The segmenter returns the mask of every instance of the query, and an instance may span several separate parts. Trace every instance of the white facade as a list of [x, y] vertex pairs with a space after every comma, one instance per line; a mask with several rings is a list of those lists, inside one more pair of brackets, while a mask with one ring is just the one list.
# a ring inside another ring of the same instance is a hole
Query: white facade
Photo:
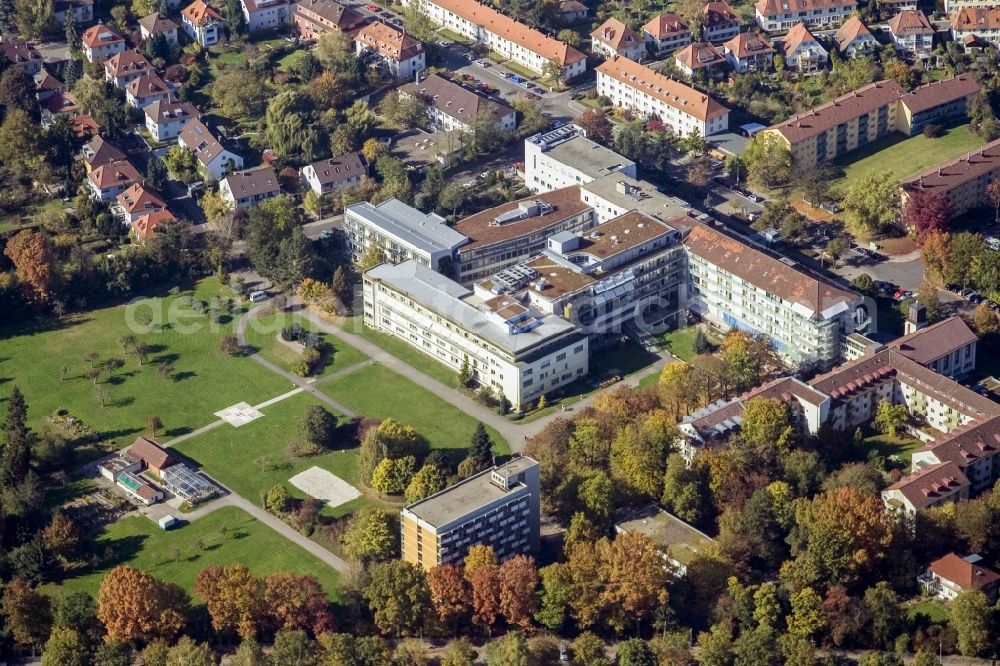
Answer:
[[467, 361], [477, 383], [505, 396], [515, 408], [526, 407], [541, 396], [583, 377], [588, 371], [589, 348], [587, 336], [577, 332], [570, 323], [554, 315], [536, 316], [527, 308], [507, 302], [481, 302], [467, 289], [415, 261], [408, 261], [397, 265], [383, 264], [366, 272], [364, 276], [364, 323], [379, 331], [396, 337], [458, 372]]
[[379, 248], [388, 262], [397, 263], [412, 260], [440, 271], [444, 260], [451, 261], [455, 250], [468, 241], [467, 237], [452, 229], [442, 217], [432, 213], [426, 214], [396, 199], [391, 199], [375, 206], [365, 201], [345, 208], [343, 226], [348, 251], [356, 262], [373, 246]]
[[252, 33], [264, 30], [274, 30], [290, 23], [291, 10], [289, 0], [240, 0], [248, 33]]
[[[478, 42], [539, 74], [543, 74], [547, 65], [555, 59], [560, 59], [557, 54], [561, 52], [566, 55], [565, 62], [559, 62], [562, 68], [561, 79], [570, 80], [584, 73], [587, 67], [586, 58], [583, 54], [564, 44], [485, 6], [469, 0], [407, 0], [403, 4], [408, 5], [412, 2], [418, 2], [423, 13], [434, 23], [456, 32], [473, 41]], [[483, 15], [483, 24], [479, 25], [465, 16]], [[502, 33], [492, 32], [491, 28], [504, 30]]]
[[[598, 94], [609, 98], [614, 106], [631, 110], [645, 118], [655, 115], [676, 133], [682, 136], [687, 136], [696, 131], [704, 136], [726, 131], [728, 127], [728, 109], [724, 109], [716, 115], [704, 117], [687, 112], [685, 104], [672, 103], [669, 96], [651, 94], [646, 87], [623, 81], [598, 69], [597, 76], [597, 86]], [[688, 88], [695, 96], [704, 98], [703, 94]], [[672, 83], [677, 86], [688, 87], [678, 82]], [[658, 86], [652, 90], [660, 89]]]
[[636, 166], [634, 162], [586, 138], [584, 130], [574, 125], [567, 125], [555, 130], [534, 135], [525, 140], [525, 184], [532, 192], [545, 192], [575, 185], [586, 184], [611, 173], [619, 172], [630, 177], [636, 177]]
[[814, 3], [810, 2], [796, 2], [794, 7], [790, 7], [788, 1], [779, 6], [776, 0], [760, 0], [755, 7], [755, 13], [757, 22], [763, 30], [770, 32], [779, 32], [790, 28], [800, 22], [810, 27], [828, 28], [838, 25], [857, 11], [857, 2], [846, 2], [836, 6], [821, 2]]

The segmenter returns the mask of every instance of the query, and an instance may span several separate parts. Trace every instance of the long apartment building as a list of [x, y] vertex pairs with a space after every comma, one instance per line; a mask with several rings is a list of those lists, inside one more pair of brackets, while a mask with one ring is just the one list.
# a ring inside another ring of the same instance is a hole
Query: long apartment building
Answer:
[[831, 364], [839, 358], [844, 338], [851, 333], [864, 331], [868, 320], [858, 309], [862, 304], [861, 297], [800, 269], [787, 259], [780, 259], [705, 225], [697, 225], [683, 241], [688, 254], [689, 289], [688, 308], [725, 330], [734, 327], [767, 335], [781, 354], [793, 361]]
[[810, 27], [829, 28], [839, 25], [857, 10], [857, 0], [757, 0], [755, 7], [756, 20], [762, 29], [769, 32], [782, 32], [801, 22]]
[[424, 213], [394, 198], [376, 205], [365, 202], [350, 205], [345, 208], [343, 225], [347, 248], [355, 262], [373, 247], [378, 248], [388, 262], [397, 263], [413, 260], [446, 274], [451, 271], [451, 264], [455, 251], [469, 241], [466, 237], [449, 227], [445, 219], [433, 213]]
[[677, 134], [685, 137], [693, 132], [706, 136], [727, 130], [729, 109], [710, 96], [645, 66], [621, 56], [616, 56], [609, 59], [597, 68], [597, 94], [607, 97], [617, 107], [631, 110], [643, 118], [657, 117]]
[[554, 63], [561, 71], [561, 79], [570, 80], [584, 73], [587, 67], [586, 56], [575, 48], [497, 11], [488, 5], [471, 0], [406, 0], [405, 5], [416, 2], [424, 14], [434, 23], [449, 29], [502, 55], [539, 74], [543, 74], [550, 63]]
[[679, 426], [678, 447], [689, 461], [700, 449], [720, 446], [740, 428], [746, 403], [755, 398], [780, 399], [790, 404], [801, 428], [815, 434], [823, 425], [847, 433], [873, 421], [881, 401], [906, 406], [911, 415], [909, 431], [926, 443], [912, 455], [910, 473], [881, 493], [888, 507], [912, 515], [916, 511], [971, 497], [991, 487], [1000, 477], [1000, 405], [961, 385], [951, 377], [935, 371], [937, 367], [960, 374], [974, 364], [976, 338], [957, 316], [919, 330], [804, 383], [790, 376], [777, 379], [733, 400], [717, 402], [685, 418]]
[[970, 210], [988, 205], [986, 188], [1000, 176], [1000, 139], [983, 146], [973, 152], [932, 168], [903, 182], [901, 186], [901, 194], [904, 206], [912, 193], [920, 191], [928, 193], [943, 194], [949, 198], [953, 207], [953, 218]]
[[640, 331], [661, 333], [677, 327], [682, 313], [681, 290], [686, 277], [684, 251], [681, 246], [682, 226], [675, 227], [633, 210], [585, 234], [562, 232], [549, 238], [545, 250], [539, 255], [511, 269], [476, 284], [475, 290], [485, 298], [506, 294], [545, 313], [562, 316], [591, 337], [591, 343], [605, 335], [620, 336], [627, 326], [637, 326]]
[[379, 331], [397, 338], [458, 372], [467, 363], [476, 383], [506, 397], [516, 410], [526, 407], [543, 395], [581, 378], [588, 373], [589, 345], [587, 336], [562, 317], [541, 313], [504, 295], [484, 300], [471, 291], [419, 262], [411, 260], [398, 264], [384, 263], [365, 272], [363, 281], [364, 323]]
[[777, 138], [788, 147], [797, 163], [805, 165], [831, 160], [894, 132], [911, 136], [918, 133], [929, 123], [942, 123], [965, 115], [981, 88], [971, 75], [960, 75], [949, 79], [925, 85], [909, 92], [890, 79], [867, 85], [830, 102], [794, 116], [761, 132], [759, 136]]
[[516, 457], [505, 463], [463, 480], [431, 496], [404, 508], [401, 513], [401, 555], [403, 560], [428, 570], [438, 565], [462, 562], [472, 545], [489, 545], [498, 559], [504, 560], [517, 554], [535, 552], [540, 548], [540, 474], [538, 462], [528, 457]]
[[635, 178], [637, 174], [635, 162], [587, 138], [584, 129], [574, 125], [566, 125], [557, 129], [537, 134], [525, 140], [525, 153], [524, 170], [526, 187], [535, 192], [545, 192], [570, 186], [587, 184], [612, 173], [619, 173]]
[[570, 186], [501, 205], [460, 220], [453, 228], [468, 238], [469, 242], [456, 250], [454, 277], [461, 284], [470, 285], [534, 256], [544, 249], [548, 238], [562, 231], [579, 232], [587, 231], [597, 224], [593, 208], [582, 201], [579, 186]]

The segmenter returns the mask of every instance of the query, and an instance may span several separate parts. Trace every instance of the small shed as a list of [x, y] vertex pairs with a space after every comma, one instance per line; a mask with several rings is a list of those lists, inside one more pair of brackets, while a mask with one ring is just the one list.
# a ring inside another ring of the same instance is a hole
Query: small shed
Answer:
[[175, 526], [178, 522], [177, 518], [172, 515], [167, 515], [162, 517], [157, 521], [160, 528], [165, 531]]

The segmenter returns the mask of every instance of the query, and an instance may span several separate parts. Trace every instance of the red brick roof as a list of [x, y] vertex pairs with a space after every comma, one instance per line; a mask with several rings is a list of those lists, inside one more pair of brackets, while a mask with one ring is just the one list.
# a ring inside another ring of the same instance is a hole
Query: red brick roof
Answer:
[[971, 563], [954, 553], [950, 553], [931, 563], [928, 570], [934, 574], [963, 588], [981, 589], [995, 583], [1000, 580], [1000, 574], [978, 563]]
[[225, 20], [222, 14], [202, 0], [196, 0], [182, 10], [182, 15], [190, 21], [194, 25], [200, 25], [207, 21], [212, 21], [221, 22]]
[[143, 241], [148, 240], [154, 236], [157, 228], [162, 225], [177, 220], [169, 210], [161, 210], [150, 213], [141, 216], [131, 223], [131, 227], [137, 239]]
[[641, 44], [642, 41], [634, 30], [616, 18], [611, 17], [591, 33], [592, 39], [603, 43], [609, 46], [613, 50], [617, 51], [631, 44]]
[[372, 23], [361, 29], [354, 39], [385, 57], [400, 62], [405, 61], [419, 54], [423, 48], [421, 42], [385, 23]]
[[969, 327], [961, 317], [953, 316], [897, 339], [891, 342], [888, 346], [895, 349], [909, 358], [923, 365], [927, 365], [978, 340], [977, 336]]
[[856, 40], [867, 35], [872, 36], [870, 31], [857, 15], [851, 15], [841, 26], [834, 35], [833, 39], [839, 50], [843, 51], [847, 48]]
[[615, 79], [702, 121], [708, 120], [728, 113], [729, 109], [710, 96], [623, 56], [618, 55], [608, 59], [597, 68], [598, 72]]
[[92, 48], [125, 41], [115, 30], [102, 23], [98, 23], [84, 31], [81, 36], [81, 41], [84, 46]]
[[1000, 168], [1000, 140], [996, 140], [976, 150], [903, 181], [901, 186], [909, 191], [919, 189], [947, 193], [963, 184], [994, 172]]
[[131, 49], [116, 54], [104, 62], [105, 71], [114, 78], [130, 74], [144, 73], [152, 71], [152, 66], [143, 54], [139, 53], [137, 49]]
[[669, 36], [690, 31], [690, 27], [680, 15], [674, 12], [666, 12], [651, 19], [643, 28], [644, 32], [648, 33], [658, 40], [663, 39]]
[[117, 196], [116, 201], [126, 213], [130, 215], [138, 212], [147, 211], [152, 212], [156, 210], [161, 210], [166, 208], [166, 202], [156, 193], [152, 190], [139, 183], [136, 183]]
[[740, 59], [754, 56], [764, 53], [770, 53], [775, 51], [765, 37], [756, 33], [749, 32], [747, 33], [742, 33], [731, 39], [724, 44], [725, 48], [732, 52], [736, 58]]
[[764, 16], [774, 16], [784, 14], [795, 14], [799, 12], [808, 12], [816, 10], [825, 10], [831, 8], [844, 8], [857, 6], [856, 0], [758, 0], [755, 6]]
[[154, 441], [145, 437], [140, 436], [134, 442], [128, 450], [128, 453], [137, 459], [142, 460], [144, 464], [161, 469], [165, 467], [171, 459], [167, 451], [162, 448]]
[[964, 486], [970, 486], [969, 480], [955, 462], [947, 462], [942, 464], [930, 465], [902, 478], [886, 490], [897, 490], [916, 508], [923, 508], [954, 492]]
[[954, 30], [961, 32], [975, 32], [981, 30], [1000, 30], [1000, 8], [964, 7], [951, 16], [951, 25]]
[[696, 42], [690, 44], [674, 54], [675, 60], [690, 70], [696, 70], [713, 66], [725, 62], [725, 56], [711, 44], [706, 42]]
[[888, 21], [888, 26], [892, 34], [898, 38], [902, 36], [924, 34], [934, 34], [934, 29], [922, 11], [911, 9], [901, 11]]
[[141, 180], [143, 176], [126, 160], [122, 159], [109, 163], [103, 164], [92, 170], [87, 176], [98, 189], [103, 190], [119, 185], [130, 185]]

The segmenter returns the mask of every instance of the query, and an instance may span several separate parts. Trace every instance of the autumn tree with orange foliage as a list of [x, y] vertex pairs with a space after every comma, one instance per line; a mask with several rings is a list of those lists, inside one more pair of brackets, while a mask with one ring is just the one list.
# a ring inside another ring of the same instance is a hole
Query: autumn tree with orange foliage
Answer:
[[472, 596], [473, 621], [483, 626], [490, 634], [501, 612], [500, 585], [500, 567], [494, 563], [485, 563], [474, 570], [470, 580]]
[[443, 624], [454, 629], [469, 614], [469, 605], [470, 589], [460, 566], [453, 564], [446, 564], [432, 567], [426, 576], [433, 606], [439, 618]]
[[189, 600], [185, 591], [175, 584], [159, 580], [145, 572], [126, 565], [119, 565], [106, 574], [100, 586], [98, 597], [98, 617], [105, 626], [109, 638], [123, 642], [144, 641], [160, 638], [168, 641], [174, 638], [185, 625], [189, 606]]
[[623, 633], [634, 624], [638, 628], [640, 623], [651, 617], [656, 608], [666, 604], [668, 595], [666, 586], [671, 574], [665, 564], [662, 553], [654, 541], [644, 534], [626, 532], [617, 535], [613, 541], [603, 540], [597, 543], [600, 577], [603, 588], [601, 599], [606, 606], [609, 625], [619, 633]]
[[336, 631], [336, 622], [330, 610], [330, 602], [315, 576], [289, 573], [275, 573], [264, 577], [262, 582], [263, 592], [263, 602], [270, 625], [277, 631], [306, 630], [316, 635]]
[[256, 638], [257, 628], [264, 613], [261, 585], [244, 563], [234, 562], [224, 566], [210, 565], [201, 570], [196, 577], [194, 589], [196, 595], [205, 602], [212, 621], [213, 629], [217, 632], [235, 632], [243, 638]]
[[538, 570], [533, 557], [521, 554], [513, 557], [503, 563], [499, 571], [499, 594], [500, 610], [507, 622], [512, 625], [516, 625], [526, 630], [531, 628], [534, 614], [537, 609], [537, 600], [535, 592], [539, 582]]
[[54, 278], [51, 247], [47, 237], [30, 229], [24, 229], [9, 239], [4, 252], [14, 265], [16, 277], [24, 288], [26, 299], [37, 307], [45, 304], [50, 299]]

